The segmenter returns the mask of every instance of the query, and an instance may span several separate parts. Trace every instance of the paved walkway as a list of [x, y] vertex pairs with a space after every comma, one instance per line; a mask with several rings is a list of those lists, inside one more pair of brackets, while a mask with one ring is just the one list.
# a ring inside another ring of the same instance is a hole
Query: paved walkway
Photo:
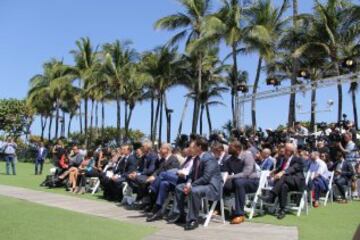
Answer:
[[201, 227], [194, 231], [186, 232], [180, 226], [166, 224], [165, 220], [152, 223], [146, 223], [143, 214], [136, 211], [130, 211], [117, 206], [113, 203], [90, 200], [80, 198], [45, 192], [38, 191], [15, 187], [0, 185], [0, 195], [11, 197], [40, 204], [47, 206], [60, 208], [73, 211], [131, 223], [140, 224], [145, 224], [153, 226], [159, 229], [156, 233], [146, 238], [148, 240], [188, 239], [203, 240], [222, 239], [226, 240], [235, 239], [242, 239], [253, 240], [257, 239], [268, 240], [298, 240], [298, 232], [296, 227], [288, 227], [254, 223], [246, 223], [236, 226], [232, 226], [228, 224], [223, 224], [215, 222], [211, 222], [207, 228]]

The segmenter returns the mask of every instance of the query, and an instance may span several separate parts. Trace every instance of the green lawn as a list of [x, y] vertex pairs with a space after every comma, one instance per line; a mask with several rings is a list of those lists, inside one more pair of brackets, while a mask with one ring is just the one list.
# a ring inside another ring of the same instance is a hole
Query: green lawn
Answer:
[[299, 218], [295, 215], [288, 214], [284, 220], [278, 220], [273, 216], [269, 215], [256, 217], [253, 221], [255, 222], [291, 226], [297, 226], [299, 230], [299, 240], [315, 240], [319, 239], [336, 240], [351, 240], [356, 230], [360, 223], [360, 201], [354, 201], [348, 204], [329, 203], [326, 207], [322, 207], [316, 209], [312, 208], [309, 211], [309, 215], [307, 216], [302, 214]]
[[1, 222], [0, 227], [1, 239], [14, 240], [30, 240], [28, 239], [45, 240], [84, 239], [88, 240], [109, 239], [142, 239], [156, 230], [153, 228], [124, 223], [114, 220], [77, 213], [56, 208], [48, 207], [16, 199], [0, 196], [0, 216]]
[[[299, 230], [300, 240], [317, 240], [319, 239], [336, 240], [340, 239], [345, 240], [351, 239], [360, 222], [360, 201], [352, 201], [354, 202], [344, 205], [340, 205], [336, 203], [330, 204], [326, 207], [321, 207], [317, 209], [311, 209], [308, 216], [304, 215], [297, 217], [293, 215], [288, 215], [285, 219], [280, 221], [270, 215], [258, 217], [253, 220], [255, 222], [266, 223], [278, 225], [297, 226]], [[77, 196], [84, 198], [96, 200], [102, 200], [98, 197], [102, 194], [94, 195], [86, 194], [81, 196], [66, 192], [63, 188], [55, 189], [48, 189], [40, 187], [39, 185], [45, 177], [45, 173], [43, 176], [36, 176], [33, 174], [34, 168], [33, 164], [25, 163], [18, 163], [17, 167], [18, 175], [16, 176], [8, 176], [4, 175], [4, 163], [0, 162], [0, 184], [4, 184], [9, 185], [62, 194]], [[44, 172], [47, 172], [51, 165], [47, 164]], [[1, 207], [0, 218], [3, 213], [2, 209], [10, 209]], [[0, 223], [0, 233], [2, 233], [1, 229], [4, 225]], [[7, 223], [1, 217], [1, 222]], [[4, 201], [0, 201], [0, 205], [2, 205]], [[116, 229], [112, 232], [115, 233]]]

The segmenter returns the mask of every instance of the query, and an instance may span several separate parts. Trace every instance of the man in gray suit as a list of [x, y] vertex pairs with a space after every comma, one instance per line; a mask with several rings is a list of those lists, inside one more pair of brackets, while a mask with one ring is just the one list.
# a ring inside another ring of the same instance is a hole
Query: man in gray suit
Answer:
[[[177, 204], [173, 215], [168, 218], [168, 223], [178, 223], [186, 221], [185, 230], [192, 230], [198, 228], [198, 219], [202, 198], [205, 197], [212, 202], [220, 199], [222, 195], [222, 189], [223, 183], [221, 175], [220, 168], [216, 159], [212, 154], [208, 152], [208, 142], [204, 138], [199, 138], [192, 142], [190, 146], [195, 156], [192, 169], [187, 182], [186, 183], [177, 185], [175, 195]], [[188, 195], [188, 212], [185, 218], [185, 200]]]

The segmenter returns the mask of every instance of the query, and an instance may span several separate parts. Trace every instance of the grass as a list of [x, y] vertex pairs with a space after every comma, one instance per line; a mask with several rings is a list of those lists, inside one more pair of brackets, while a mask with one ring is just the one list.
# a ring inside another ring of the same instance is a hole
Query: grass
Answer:
[[14, 240], [26, 240], [31, 239], [42, 240], [46, 240], [50, 239], [54, 240], [75, 239], [81, 240], [114, 239], [141, 239], [155, 231], [155, 229], [150, 227], [140, 227], [136, 225], [124, 223], [114, 220], [82, 214], [60, 209], [45, 206], [11, 198], [0, 196], [0, 215], [1, 223], [0, 225], [1, 239]]
[[[299, 230], [299, 240], [316, 240], [320, 239], [335, 240], [342, 239], [347, 240], [352, 238], [360, 222], [360, 201], [354, 201], [348, 204], [342, 205], [336, 203], [327, 205], [327, 207], [321, 207], [317, 209], [311, 209], [308, 216], [304, 215], [297, 217], [294, 215], [289, 214], [286, 218], [280, 221], [273, 216], [268, 215], [255, 218], [252, 222], [264, 223], [277, 225], [296, 226]], [[76, 195], [66, 192], [63, 188], [55, 189], [49, 189], [38, 186], [44, 180], [46, 173], [42, 176], [34, 176], [34, 165], [29, 163], [18, 163], [17, 166], [18, 176], [8, 176], [4, 175], [4, 169], [5, 164], [2, 162], [4, 165], [0, 165], [0, 184], [15, 186], [61, 194], [96, 200], [101, 200], [100, 195], [102, 194], [93, 195], [89, 194], [81, 195]], [[45, 165], [44, 173], [48, 172], [51, 166], [50, 164]], [[1, 217], [4, 211], [0, 210], [0, 218], [3, 223], [7, 224], [7, 222]], [[2, 228], [5, 224], [0, 224], [0, 233], [2, 233]], [[3, 201], [0, 201], [0, 209], [8, 209], [10, 209], [1, 207]], [[53, 231], [51, 227], [48, 231]], [[56, 226], [56, 224], [52, 224], [52, 226]]]
[[268, 215], [254, 218], [254, 222], [264, 223], [277, 225], [294, 226], [298, 227], [300, 240], [315, 240], [319, 239], [336, 240], [340, 239], [347, 240], [351, 240], [353, 237], [357, 228], [360, 227], [360, 201], [354, 201], [348, 204], [328, 203], [326, 207], [321, 206], [320, 208], [315, 209], [313, 208], [309, 210], [309, 215], [307, 216], [302, 214], [300, 217], [289, 213], [284, 220], [277, 220], [274, 216]]

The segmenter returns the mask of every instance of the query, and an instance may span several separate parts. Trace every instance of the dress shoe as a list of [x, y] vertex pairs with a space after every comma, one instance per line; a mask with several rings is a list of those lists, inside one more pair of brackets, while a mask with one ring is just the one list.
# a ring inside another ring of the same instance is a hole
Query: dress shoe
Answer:
[[281, 219], [285, 218], [286, 214], [286, 213], [284, 209], [280, 209], [278, 213], [277, 214], [277, 219], [281, 220]]
[[199, 227], [199, 223], [198, 222], [193, 220], [194, 221], [191, 221], [187, 223], [186, 224], [184, 228], [187, 232], [188, 231], [193, 230]]
[[158, 211], [154, 214], [153, 215], [148, 217], [146, 220], [148, 222], [153, 222], [159, 220], [161, 220], [163, 216], [162, 212], [161, 211], [160, 209], [159, 211]]
[[184, 223], [186, 222], [185, 216], [178, 214], [173, 214], [169, 216], [167, 220], [169, 224]]
[[231, 221], [230, 224], [239, 224], [244, 222], [245, 221], [245, 217], [243, 216], [236, 216], [238, 217], [234, 217]]
[[319, 206], [319, 202], [318, 201], [314, 201], [313, 203], [313, 207], [316, 208], [320, 207]]

